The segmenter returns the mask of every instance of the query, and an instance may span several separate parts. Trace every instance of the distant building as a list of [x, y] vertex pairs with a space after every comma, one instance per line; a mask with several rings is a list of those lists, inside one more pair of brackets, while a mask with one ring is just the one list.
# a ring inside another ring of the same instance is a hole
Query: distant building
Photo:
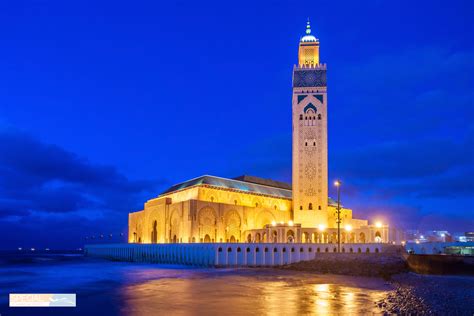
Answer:
[[[292, 168], [293, 172], [292, 185], [271, 180], [248, 176], [229, 179], [206, 175], [173, 186], [157, 197], [146, 202], [144, 210], [129, 214], [129, 242], [135, 243], [262, 242], [291, 242], [336, 243], [338, 238], [337, 229], [337, 201], [328, 197], [327, 93], [326, 73], [327, 67], [319, 62], [319, 40], [313, 35], [308, 21], [306, 33], [299, 41], [298, 62], [293, 69], [292, 122], [293, 129]], [[387, 224], [377, 223], [370, 226], [367, 219], [354, 219], [352, 210], [341, 205], [340, 215], [341, 243], [401, 242], [402, 234]]]
[[448, 231], [442, 230], [433, 230], [421, 232], [418, 230], [406, 230], [406, 241], [409, 243], [414, 243], [437, 242], [453, 242], [454, 240], [453, 236]]
[[461, 242], [474, 242], [474, 232], [465, 232], [464, 236], [459, 236], [459, 239], [457, 239]]
[[418, 254], [441, 254], [464, 255], [474, 255], [474, 242], [468, 242], [464, 243], [456, 242], [428, 242], [424, 243], [407, 243], [405, 247], [409, 253]]

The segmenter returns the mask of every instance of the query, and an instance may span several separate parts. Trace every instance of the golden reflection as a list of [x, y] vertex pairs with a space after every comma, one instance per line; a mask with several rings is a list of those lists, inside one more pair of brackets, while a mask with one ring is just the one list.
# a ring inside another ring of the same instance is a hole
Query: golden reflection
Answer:
[[318, 275], [302, 273], [287, 273], [271, 270], [237, 270], [223, 271], [175, 270], [169, 269], [155, 275], [148, 273], [139, 274], [144, 278], [150, 277], [154, 278], [125, 286], [121, 294], [121, 299], [124, 305], [123, 311], [126, 315], [179, 314], [183, 315], [196, 314], [215, 314], [217, 310], [220, 314], [230, 315], [329, 315], [372, 314], [381, 312], [374, 303], [384, 297], [388, 290], [382, 280], [328, 275]]

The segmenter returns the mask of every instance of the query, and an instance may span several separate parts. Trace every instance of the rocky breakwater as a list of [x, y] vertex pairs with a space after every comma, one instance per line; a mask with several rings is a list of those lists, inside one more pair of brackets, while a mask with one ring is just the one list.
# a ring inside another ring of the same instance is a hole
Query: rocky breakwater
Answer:
[[395, 289], [389, 292], [385, 298], [375, 303], [385, 314], [410, 315], [474, 315], [474, 277], [468, 276], [448, 276], [420, 275], [413, 273], [407, 273], [405, 274], [395, 275], [390, 282]]
[[292, 270], [313, 272], [329, 274], [337, 274], [358, 276], [381, 277], [388, 280], [393, 275], [409, 271], [407, 263], [400, 252], [394, 251], [389, 252], [379, 253], [318, 253], [313, 260], [300, 262], [282, 266], [282, 269], [288, 269]]

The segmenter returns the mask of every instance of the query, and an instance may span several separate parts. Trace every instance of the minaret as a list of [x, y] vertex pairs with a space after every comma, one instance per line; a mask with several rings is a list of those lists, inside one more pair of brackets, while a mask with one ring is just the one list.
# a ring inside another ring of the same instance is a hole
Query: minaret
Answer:
[[319, 40], [311, 34], [311, 26], [308, 18], [305, 35], [300, 39], [298, 57], [298, 64], [293, 68], [292, 124], [293, 129], [292, 144], [292, 183], [294, 223], [300, 223], [304, 227], [318, 227], [318, 225], [327, 225], [328, 189], [327, 113], [326, 64], [319, 64]]

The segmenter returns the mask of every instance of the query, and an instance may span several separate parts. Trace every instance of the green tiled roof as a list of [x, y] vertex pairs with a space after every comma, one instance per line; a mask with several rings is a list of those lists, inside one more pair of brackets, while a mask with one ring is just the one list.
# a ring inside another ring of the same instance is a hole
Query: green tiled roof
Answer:
[[[292, 199], [291, 185], [286, 184], [285, 188], [268, 185], [264, 185], [253, 182], [250, 182], [207, 175], [204, 175], [172, 186], [160, 194], [160, 196], [167, 195], [173, 192], [201, 185], [208, 185], [210, 186], [236, 190], [249, 193], [260, 194], [280, 198]], [[330, 198], [328, 198], [328, 205], [337, 206], [337, 202]], [[280, 182], [274, 181], [268, 181], [269, 184], [275, 183], [275, 185], [281, 184]]]
[[211, 186], [237, 190], [250, 193], [261, 194], [282, 198], [287, 198], [291, 199], [292, 195], [292, 191], [290, 190], [274, 187], [248, 182], [231, 179], [217, 177], [213, 176], [205, 175], [200, 177], [189, 180], [171, 187], [162, 193], [161, 195], [169, 194], [169, 193], [198, 185], [207, 185]]

